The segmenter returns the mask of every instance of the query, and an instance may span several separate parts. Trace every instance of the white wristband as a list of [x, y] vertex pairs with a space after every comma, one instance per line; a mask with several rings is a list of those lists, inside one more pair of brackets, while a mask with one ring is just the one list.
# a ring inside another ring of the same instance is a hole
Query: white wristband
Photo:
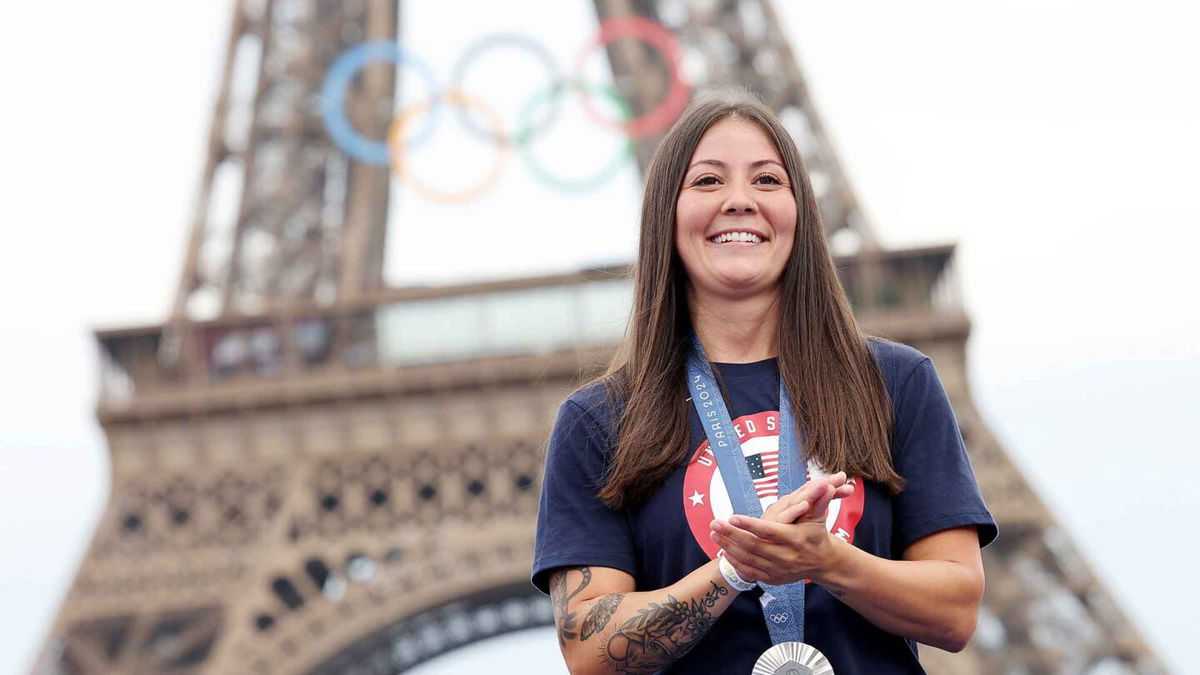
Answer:
[[729, 585], [736, 590], [741, 591], [747, 591], [753, 589], [757, 584], [743, 580], [730, 562], [726, 558], [722, 549], [717, 555], [719, 570], [722, 576]]

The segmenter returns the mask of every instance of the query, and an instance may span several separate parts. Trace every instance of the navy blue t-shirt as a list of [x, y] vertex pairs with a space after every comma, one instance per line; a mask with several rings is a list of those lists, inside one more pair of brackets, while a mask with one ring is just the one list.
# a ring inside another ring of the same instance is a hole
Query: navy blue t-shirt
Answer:
[[[577, 391], [561, 406], [548, 448], [538, 519], [532, 580], [536, 587], [547, 593], [549, 570], [566, 566], [593, 566], [620, 569], [635, 577], [637, 592], [666, 588], [713, 558], [718, 548], [708, 536], [712, 518], [727, 519], [732, 513], [728, 496], [694, 408], [690, 404], [691, 440], [688, 453], [658, 491], [640, 508], [622, 512], [609, 509], [595, 495], [602, 483], [605, 465], [615, 446], [616, 419], [602, 383]], [[893, 406], [894, 432], [892, 454], [895, 470], [906, 479], [905, 489], [895, 497], [882, 485], [856, 477], [854, 496], [832, 502], [826, 523], [833, 534], [867, 552], [886, 559], [899, 559], [910, 544], [929, 534], [958, 526], [977, 525], [981, 547], [996, 538], [997, 526], [982, 500], [952, 408], [930, 359], [911, 347], [873, 337], [868, 343], [883, 372]], [[805, 640], [827, 656], [838, 675], [905, 673], [922, 673], [915, 643], [880, 629], [813, 582], [806, 587]], [[748, 364], [716, 364], [729, 395], [727, 403], [764, 509], [778, 498], [778, 366], [775, 358]], [[749, 673], [757, 659], [771, 644], [756, 590], [740, 594], [699, 643], [664, 673]], [[809, 478], [826, 473], [810, 461]]]

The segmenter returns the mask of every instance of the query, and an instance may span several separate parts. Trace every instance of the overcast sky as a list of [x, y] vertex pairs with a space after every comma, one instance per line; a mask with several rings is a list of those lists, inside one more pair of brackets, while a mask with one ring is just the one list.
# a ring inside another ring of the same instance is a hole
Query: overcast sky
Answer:
[[[1190, 482], [1200, 469], [1195, 420], [1200, 419], [1200, 315], [1197, 311], [1200, 154], [1200, 44], [1194, 36], [1200, 13], [1192, 4], [1166, 1], [1013, 0], [985, 5], [947, 1], [823, 3], [777, 2], [816, 100], [861, 202], [884, 242], [895, 246], [957, 241], [965, 303], [975, 323], [968, 354], [973, 395], [984, 416], [1150, 642], [1177, 672], [1190, 672], [1200, 590], [1187, 577], [1198, 548], [1190, 532], [1200, 513], [1200, 494]], [[91, 329], [164, 318], [180, 267], [229, 16], [231, 0], [183, 3], [127, 2], [10, 3], [0, 13], [0, 81], [5, 85], [0, 132], [1, 285], [6, 310], [0, 325], [0, 484], [0, 537], [6, 552], [0, 563], [0, 673], [26, 671], [75, 571], [108, 492], [108, 457], [93, 415], [97, 367]], [[388, 275], [396, 283], [542, 271], [631, 255], [637, 179], [628, 165], [597, 190], [568, 196], [542, 185], [514, 158], [492, 195], [464, 207], [435, 207], [402, 190], [394, 216]], [[468, 40], [493, 30], [525, 30], [568, 65], [590, 29], [590, 3], [546, 3], [538, 20], [530, 2], [487, 3], [451, 14], [434, 0], [410, 0], [405, 38], [443, 75]], [[568, 108], [557, 138], [538, 159], [566, 176], [582, 177], [602, 165], [570, 162], [619, 151], [619, 139], [583, 129], [583, 116]], [[448, 189], [469, 184], [478, 165], [452, 167], [430, 156], [413, 160], [422, 177]], [[485, 92], [503, 110], [505, 92], [532, 91], [544, 80], [535, 63], [514, 63], [504, 91]], [[509, 646], [557, 660], [551, 636], [541, 633]], [[472, 77], [481, 98], [503, 62], [497, 56]], [[573, 132], [589, 151], [562, 152]], [[497, 651], [471, 650], [495, 664]]]

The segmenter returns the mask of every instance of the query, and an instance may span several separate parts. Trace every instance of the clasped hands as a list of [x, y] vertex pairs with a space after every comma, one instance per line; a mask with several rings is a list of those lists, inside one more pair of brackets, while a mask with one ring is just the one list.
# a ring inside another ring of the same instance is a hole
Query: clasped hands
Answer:
[[734, 514], [728, 521], [714, 520], [710, 523], [712, 540], [724, 549], [725, 556], [743, 579], [777, 585], [817, 578], [834, 564], [837, 552], [825, 524], [828, 508], [832, 500], [850, 496], [856, 487], [848, 481], [844, 471], [809, 481], [798, 489], [774, 502], [760, 518]]

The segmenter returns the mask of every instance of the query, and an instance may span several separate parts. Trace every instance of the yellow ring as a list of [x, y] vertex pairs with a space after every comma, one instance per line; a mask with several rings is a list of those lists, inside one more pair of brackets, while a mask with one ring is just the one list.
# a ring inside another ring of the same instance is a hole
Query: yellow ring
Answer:
[[[389, 126], [387, 137], [389, 160], [393, 173], [399, 179], [406, 182], [414, 191], [430, 201], [445, 203], [464, 203], [478, 197], [491, 189], [500, 177], [508, 152], [507, 144], [497, 144], [496, 158], [489, 173], [476, 185], [464, 191], [448, 192], [437, 190], [427, 186], [414, 178], [403, 160], [402, 132], [405, 125], [416, 114], [425, 112], [432, 102], [427, 99], [409, 105], [398, 112]], [[457, 90], [448, 90], [443, 95], [446, 102], [472, 108], [486, 120], [491, 131], [498, 139], [503, 133], [503, 121], [495, 111], [479, 100], [468, 96]]]

